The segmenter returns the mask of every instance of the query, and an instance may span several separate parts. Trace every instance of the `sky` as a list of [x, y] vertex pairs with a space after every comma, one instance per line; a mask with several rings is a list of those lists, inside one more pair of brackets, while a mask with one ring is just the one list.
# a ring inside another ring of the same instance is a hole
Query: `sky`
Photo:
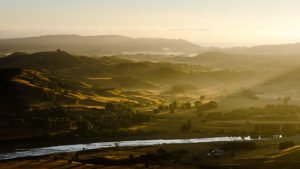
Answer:
[[156, 37], [176, 39], [184, 39], [203, 46], [216, 46], [220, 47], [243, 46], [249, 46], [265, 44], [276, 44], [300, 42], [300, 0], [0, 0], [0, 38], [9, 38], [35, 36], [50, 34], [102, 35], [113, 34], [135, 37]]

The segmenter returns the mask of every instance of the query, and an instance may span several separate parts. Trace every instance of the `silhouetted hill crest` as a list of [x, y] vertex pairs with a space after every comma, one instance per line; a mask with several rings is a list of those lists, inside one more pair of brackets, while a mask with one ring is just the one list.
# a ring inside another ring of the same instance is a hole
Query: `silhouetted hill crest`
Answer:
[[73, 53], [77, 53], [87, 55], [96, 55], [117, 54], [129, 52], [156, 52], [160, 53], [169, 52], [197, 52], [202, 48], [190, 42], [180, 39], [147, 38], [133, 38], [124, 36], [116, 35], [87, 36], [71, 35], [46, 35], [48, 36], [31, 37], [27, 38], [7, 39], [0, 39], [0, 53], [7, 53], [17, 51], [33, 52], [54, 50], [58, 48], [62, 48]]

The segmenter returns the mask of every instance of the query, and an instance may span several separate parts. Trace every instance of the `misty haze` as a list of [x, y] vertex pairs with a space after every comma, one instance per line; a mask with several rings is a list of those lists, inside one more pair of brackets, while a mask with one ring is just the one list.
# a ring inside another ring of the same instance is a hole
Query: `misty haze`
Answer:
[[153, 0], [149, 1], [141, 0], [42, 0], [0, 0], [0, 169], [72, 169], [94, 169], [98, 168], [129, 169], [155, 168], [160, 169], [254, 169], [300, 169], [300, 41], [299, 2], [295, 0], [255, 0], [251, 1], [241, 0], [216, 1], [204, 0]]

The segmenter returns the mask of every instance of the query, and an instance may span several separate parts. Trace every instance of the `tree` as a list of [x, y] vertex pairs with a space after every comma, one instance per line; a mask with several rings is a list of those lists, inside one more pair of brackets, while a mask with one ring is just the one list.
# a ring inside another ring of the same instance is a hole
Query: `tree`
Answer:
[[283, 98], [283, 104], [285, 105], [289, 104], [287, 103], [292, 99], [290, 97], [287, 97]]
[[190, 131], [192, 127], [192, 123], [191, 120], [187, 120], [186, 123], [182, 124], [180, 130], [181, 128], [181, 132], [183, 132]]
[[208, 110], [209, 109], [213, 109], [218, 107], [218, 103], [215, 101], [211, 101], [206, 104]]
[[201, 104], [200, 106], [196, 107], [198, 112], [199, 112], [207, 110], [214, 109], [218, 107], [218, 103], [214, 101], [211, 101], [205, 104]]
[[178, 107], [178, 102], [175, 101], [169, 105], [169, 107], [170, 113], [174, 113], [176, 108]]
[[195, 101], [194, 104], [196, 108], [201, 106], [202, 105], [201, 101]]
[[191, 103], [190, 102], [187, 102], [183, 103], [183, 108], [186, 109], [190, 109], [191, 107]]
[[113, 103], [107, 103], [105, 106], [105, 110], [108, 111], [113, 111], [117, 108], [116, 107]]
[[200, 97], [200, 101], [203, 101], [207, 98], [203, 95], [201, 96]]

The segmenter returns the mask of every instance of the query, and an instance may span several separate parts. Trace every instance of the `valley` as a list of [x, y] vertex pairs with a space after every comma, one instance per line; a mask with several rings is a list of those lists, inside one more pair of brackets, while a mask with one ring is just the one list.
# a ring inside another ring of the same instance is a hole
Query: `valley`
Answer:
[[[297, 62], [284, 61], [278, 62], [281, 57], [275, 57], [271, 60], [266, 60], [267, 56], [254, 56], [213, 52], [203, 53], [193, 57], [181, 56], [161, 56], [157, 54], [116, 54], [112, 56], [90, 56], [71, 53], [60, 49], [53, 51], [41, 51], [32, 53], [16, 52], [4, 57], [0, 58], [0, 67], [1, 93], [4, 97], [0, 97], [0, 140], [1, 154], [10, 153], [45, 147], [120, 141], [137, 141], [180, 139], [187, 140], [197, 138], [240, 137], [241, 141], [233, 141], [233, 147], [240, 144], [240, 149], [225, 150], [224, 146], [232, 146], [226, 140], [215, 143], [188, 143], [184, 145], [145, 145], [138, 147], [125, 147], [93, 148], [89, 150], [76, 150], [75, 157], [80, 153], [82, 158], [73, 159], [74, 153], [69, 151], [35, 157], [25, 156], [21, 158], [1, 161], [0, 167], [14, 168], [27, 167], [31, 164], [37, 167], [79, 168], [116, 167], [142, 168], [151, 166], [155, 168], [167, 167], [176, 168], [193, 168], [200, 165], [202, 168], [231, 167], [241, 168], [254, 167], [247, 162], [253, 160], [261, 167], [270, 166], [288, 162], [275, 159], [269, 164], [274, 155], [269, 154], [283, 154], [290, 160], [290, 154], [299, 152], [297, 148], [290, 151], [278, 150], [278, 146], [282, 144], [288, 144], [287, 149], [299, 143], [300, 125], [300, 113], [299, 84], [297, 78], [298, 66]], [[219, 150], [223, 153], [212, 158], [207, 156], [210, 150]], [[166, 154], [161, 154], [161, 146]], [[262, 156], [255, 156], [262, 151]], [[238, 158], [230, 154], [238, 154]], [[16, 163], [21, 160], [23, 165]], [[119, 156], [118, 152], [126, 155]], [[222, 61], [223, 56], [227, 61]]]

